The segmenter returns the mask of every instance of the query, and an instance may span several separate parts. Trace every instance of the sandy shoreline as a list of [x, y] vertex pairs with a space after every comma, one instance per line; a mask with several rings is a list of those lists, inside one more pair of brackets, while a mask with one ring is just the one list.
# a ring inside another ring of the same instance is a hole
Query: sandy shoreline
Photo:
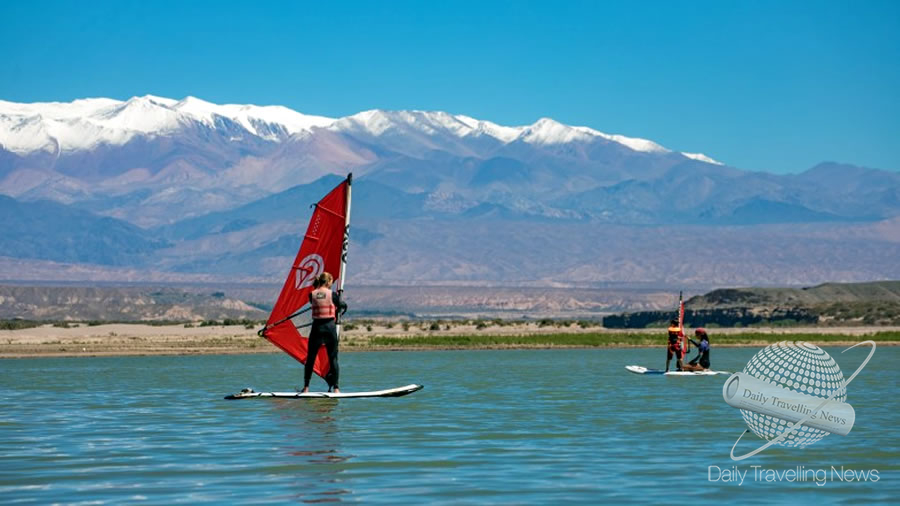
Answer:
[[[0, 331], [0, 358], [97, 356], [280, 353], [270, 342], [256, 335], [256, 329], [247, 329], [241, 326], [186, 327], [182, 325], [155, 326], [142, 324], [113, 324], [92, 326], [82, 325], [66, 328], [49, 325], [26, 329]], [[581, 328], [574, 324], [566, 327], [540, 326], [537, 322], [494, 325], [483, 328], [463, 323], [442, 326], [440, 330], [428, 330], [429, 322], [410, 325], [405, 330], [401, 324], [374, 323], [370, 328], [359, 326], [342, 334], [341, 351], [401, 351], [447, 349], [527, 349], [613, 347], [655, 347], [649, 343], [628, 344], [629, 335], [660, 334], [660, 346], [664, 344], [665, 333], [658, 329], [612, 330], [595, 327]], [[899, 332], [900, 327], [829, 327], [825, 328], [747, 328], [709, 329], [714, 341], [716, 335], [749, 334], [815, 334], [823, 336], [848, 336], [847, 340], [827, 340], [822, 343], [829, 346], [851, 345], [859, 341], [852, 337], [882, 332]], [[614, 342], [587, 346], [545, 342], [505, 344], [502, 339], [537, 337], [548, 335], [598, 335]], [[434, 337], [438, 341], [449, 336], [498, 337], [495, 343], [466, 345], [440, 344], [422, 344], [422, 338]], [[766, 340], [756, 340], [744, 343], [715, 343], [717, 347], [758, 346], [767, 344]], [[393, 337], [393, 344], [372, 345], [370, 341]], [[417, 344], [396, 344], [396, 339], [416, 338]], [[900, 341], [880, 341], [878, 345], [900, 345]]]

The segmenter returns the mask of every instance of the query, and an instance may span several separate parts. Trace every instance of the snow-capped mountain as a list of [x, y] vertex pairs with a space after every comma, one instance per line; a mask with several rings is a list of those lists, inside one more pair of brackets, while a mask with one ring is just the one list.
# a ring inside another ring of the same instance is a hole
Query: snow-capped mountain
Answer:
[[533, 199], [559, 197], [575, 188], [585, 190], [626, 180], [652, 178], [681, 163], [697, 163], [712, 166], [718, 162], [702, 154], [678, 153], [649, 140], [608, 134], [587, 127], [569, 126], [544, 117], [526, 126], [504, 126], [492, 122], [439, 111], [397, 111], [371, 110], [340, 118], [306, 115], [281, 106], [220, 105], [189, 97], [179, 100], [147, 95], [122, 101], [105, 98], [82, 99], [67, 103], [14, 103], [0, 100], [0, 193], [26, 200], [48, 199], [64, 203], [80, 203], [98, 212], [146, 226], [225, 209], [334, 173], [356, 172], [405, 191], [444, 194], [455, 201], [480, 201], [490, 195], [494, 202], [559, 215]]
[[[279, 275], [292, 254], [309, 206], [347, 172], [354, 171], [354, 234], [358, 278], [366, 282], [426, 281], [557, 282], [567, 280], [602, 283], [623, 281], [746, 284], [875, 279], [900, 273], [900, 174], [827, 162], [795, 176], [744, 171], [724, 165], [701, 153], [676, 151], [649, 140], [606, 133], [542, 118], [530, 125], [510, 126], [444, 112], [371, 110], [340, 118], [305, 115], [281, 106], [219, 105], [191, 97], [180, 100], [146, 96], [123, 101], [101, 98], [62, 103], [21, 104], [0, 101], [0, 195], [0, 222], [9, 232], [0, 244], [0, 264], [6, 258], [156, 269], [160, 272]], [[11, 280], [21, 273], [16, 262], [3, 275]]]
[[228, 129], [237, 124], [248, 133], [264, 139], [277, 142], [294, 134], [333, 123], [334, 119], [317, 116], [304, 115], [281, 106], [217, 105], [192, 97], [176, 100], [148, 95], [121, 101], [104, 98], [76, 100], [69, 103], [41, 103], [25, 104], [0, 101], [0, 147], [16, 154], [28, 154], [35, 151], [66, 152], [93, 149], [103, 144], [123, 145], [140, 135], [167, 136], [198, 123], [212, 129]]
[[124, 101], [100, 98], [61, 103], [24, 104], [0, 101], [0, 192], [25, 202], [46, 199], [68, 204], [145, 227], [166, 224], [216, 211], [225, 211], [328, 175], [353, 172], [360, 178], [409, 194], [419, 194], [430, 211], [446, 213], [490, 213], [558, 219], [590, 219], [616, 223], [655, 223], [711, 221], [757, 220], [791, 216], [820, 221], [895, 216], [897, 212], [897, 175], [873, 171], [862, 179], [877, 181], [864, 191], [825, 200], [821, 195], [837, 190], [810, 177], [750, 173], [729, 167], [701, 153], [674, 151], [646, 139], [604, 133], [587, 127], [566, 125], [545, 117], [525, 126], [505, 126], [467, 116], [438, 111], [388, 111], [375, 109], [340, 118], [306, 115], [281, 106], [219, 105], [191, 97], [180, 100], [145, 95]]
[[[446, 135], [459, 138], [486, 136], [504, 144], [519, 140], [536, 145], [564, 144], [574, 142], [588, 142], [598, 137], [615, 142], [639, 152], [666, 153], [671, 151], [649, 140], [608, 134], [586, 127], [565, 125], [548, 118], [542, 118], [531, 125], [510, 127], [461, 115], [454, 115], [444, 112], [370, 110], [339, 119], [303, 114], [282, 106], [218, 105], [190, 96], [180, 100], [148, 95], [121, 101], [105, 98], [82, 99], [67, 103], [14, 103], [0, 100], [0, 147], [15, 154], [27, 154], [37, 151], [59, 152], [64, 151], [90, 150], [102, 144], [123, 145], [139, 135], [167, 136], [196, 124], [210, 128], [228, 130], [237, 124], [249, 134], [268, 141], [281, 142], [293, 135], [308, 133], [318, 127], [341, 133], [354, 133], [376, 137], [387, 134], [403, 134], [434, 136]], [[691, 158], [718, 163], [702, 154], [684, 154]]]

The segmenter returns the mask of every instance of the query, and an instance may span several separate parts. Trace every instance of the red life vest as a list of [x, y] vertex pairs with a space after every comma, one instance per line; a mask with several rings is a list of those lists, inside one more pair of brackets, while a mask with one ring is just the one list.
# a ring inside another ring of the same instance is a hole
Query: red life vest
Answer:
[[683, 335], [680, 328], [672, 326], [668, 328], [668, 333], [669, 347], [673, 348], [681, 349], [681, 338]]
[[311, 292], [309, 297], [312, 310], [312, 317], [315, 319], [334, 319], [336, 315], [336, 309], [332, 297], [332, 292], [330, 289], [322, 287]]

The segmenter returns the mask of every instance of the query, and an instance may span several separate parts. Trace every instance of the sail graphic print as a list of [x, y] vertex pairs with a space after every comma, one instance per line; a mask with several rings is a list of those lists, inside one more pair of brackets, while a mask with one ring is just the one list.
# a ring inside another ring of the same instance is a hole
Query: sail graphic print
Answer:
[[[351, 175], [316, 204], [301, 245], [265, 327], [260, 331], [261, 335], [300, 362], [306, 364], [308, 339], [295, 325], [292, 318], [303, 312], [303, 308], [308, 305], [314, 279], [323, 272], [332, 273], [338, 286], [343, 286], [343, 274], [349, 224], [349, 216]], [[318, 351], [314, 372], [324, 378], [330, 369], [326, 348], [322, 347]]]
[[320, 255], [313, 253], [301, 260], [297, 268], [297, 272], [295, 276], [295, 284], [297, 290], [312, 286], [315, 279], [323, 272], [325, 272], [323, 259]]

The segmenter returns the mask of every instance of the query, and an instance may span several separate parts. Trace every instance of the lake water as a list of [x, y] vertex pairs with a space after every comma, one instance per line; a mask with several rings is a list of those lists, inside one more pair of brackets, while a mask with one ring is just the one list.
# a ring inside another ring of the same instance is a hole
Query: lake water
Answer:
[[[664, 366], [665, 349], [342, 353], [342, 386], [345, 391], [378, 389], [422, 382], [426, 389], [404, 398], [328, 400], [221, 399], [247, 385], [257, 390], [291, 390], [302, 383], [302, 367], [285, 355], [25, 359], [0, 361], [3, 406], [0, 412], [0, 503], [243, 502], [487, 503], [706, 502], [889, 502], [900, 497], [897, 393], [899, 348], [882, 347], [849, 388], [848, 402], [856, 409], [857, 421], [849, 436], [831, 435], [807, 449], [773, 448], [737, 464], [728, 457], [733, 443], [746, 427], [738, 411], [724, 404], [721, 391], [726, 376], [677, 378], [632, 375], [622, 368], [630, 364]], [[713, 349], [713, 364], [717, 369], [740, 370], [758, 348]], [[754, 472], [798, 469], [829, 474], [821, 487], [815, 480], [766, 482]], [[868, 351], [828, 349], [848, 377]], [[856, 472], [877, 470], [878, 481], [840, 481], [834, 471], [842, 468]], [[722, 481], [723, 471], [735, 467], [746, 476], [743, 484]], [[755, 448], [760, 440], [750, 433], [741, 442], [738, 453]]]

